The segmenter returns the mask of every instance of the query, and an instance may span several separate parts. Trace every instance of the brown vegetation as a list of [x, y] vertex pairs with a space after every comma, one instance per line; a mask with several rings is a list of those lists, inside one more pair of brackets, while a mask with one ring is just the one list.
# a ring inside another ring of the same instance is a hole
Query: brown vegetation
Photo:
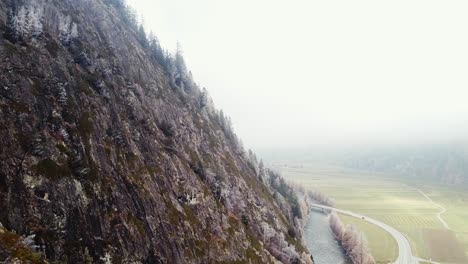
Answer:
[[468, 261], [467, 260], [462, 246], [457, 239], [453, 231], [449, 230], [426, 229], [423, 233], [424, 240], [427, 241], [431, 254], [434, 258], [434, 260], [444, 262], [464, 263]]
[[353, 225], [349, 225], [345, 228], [343, 224], [336, 213], [332, 213], [329, 220], [331, 228], [336, 238], [340, 243], [345, 252], [351, 259], [355, 264], [375, 264], [375, 261], [373, 257], [370, 252], [367, 241], [364, 234], [358, 231]]

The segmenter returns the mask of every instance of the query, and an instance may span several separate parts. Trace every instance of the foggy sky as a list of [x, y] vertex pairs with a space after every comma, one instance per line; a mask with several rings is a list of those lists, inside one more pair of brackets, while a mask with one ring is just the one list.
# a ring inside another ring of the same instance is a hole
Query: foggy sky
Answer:
[[305, 0], [274, 1], [270, 0], [128, 0], [143, 16], [146, 27], [154, 32], [165, 47], [174, 50], [177, 40], [181, 43], [187, 63], [199, 85], [208, 89], [218, 107], [223, 109], [232, 119], [235, 129], [248, 148], [297, 147], [302, 145], [376, 142], [410, 142], [451, 140], [468, 134], [468, 1], [418, 0], [369, 1], [329, 0], [325, 1]]

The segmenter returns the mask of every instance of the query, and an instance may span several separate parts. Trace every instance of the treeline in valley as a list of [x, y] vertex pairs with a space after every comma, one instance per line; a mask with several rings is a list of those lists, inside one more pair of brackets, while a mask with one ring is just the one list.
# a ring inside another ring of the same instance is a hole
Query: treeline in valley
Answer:
[[376, 263], [373, 257], [370, 252], [366, 238], [364, 234], [356, 229], [354, 225], [350, 225], [344, 226], [341, 220], [336, 213], [331, 213], [329, 220], [330, 226], [336, 238], [340, 243], [346, 254], [350, 257], [354, 264], [374, 264]]

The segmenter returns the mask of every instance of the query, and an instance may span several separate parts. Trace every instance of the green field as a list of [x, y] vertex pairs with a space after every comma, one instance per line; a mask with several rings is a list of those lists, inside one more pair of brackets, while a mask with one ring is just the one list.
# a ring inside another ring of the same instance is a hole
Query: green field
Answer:
[[[430, 259], [444, 263], [468, 263], [465, 256], [468, 252], [468, 193], [441, 186], [418, 182], [405, 182], [395, 177], [391, 177], [334, 166], [328, 166], [309, 163], [295, 163], [294, 166], [283, 166], [279, 168], [285, 178], [299, 183], [307, 188], [317, 189], [331, 197], [335, 198], [337, 207], [350, 210], [379, 220], [392, 226], [404, 234], [410, 242], [415, 255], [424, 259]], [[341, 217], [346, 222], [351, 222], [360, 227], [367, 237], [373, 254], [377, 260], [383, 263], [396, 257], [396, 244], [382, 229], [371, 227], [358, 219], [351, 219], [347, 217]], [[441, 215], [452, 230], [447, 230], [436, 216], [441, 209], [409, 186], [420, 188], [435, 202], [447, 208], [447, 212]]]
[[[377, 263], [388, 263], [392, 262], [397, 258], [398, 254], [398, 250], [397, 245], [394, 239], [391, 235], [381, 228], [357, 218], [352, 217], [343, 215], [340, 215], [339, 217], [345, 225], [352, 224], [356, 226], [358, 230], [364, 232], [368, 241], [372, 241], [369, 243], [369, 247], [374, 257], [377, 261]], [[378, 243], [374, 242], [378, 240]]]

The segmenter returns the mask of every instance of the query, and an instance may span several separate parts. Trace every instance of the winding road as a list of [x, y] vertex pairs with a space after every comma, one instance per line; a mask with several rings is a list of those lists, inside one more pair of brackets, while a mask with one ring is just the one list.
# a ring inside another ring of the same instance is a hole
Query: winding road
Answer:
[[341, 214], [350, 216], [361, 219], [378, 226], [385, 230], [392, 235], [395, 239], [397, 243], [399, 252], [398, 258], [396, 260], [393, 264], [417, 264], [421, 261], [425, 261], [425, 262], [437, 264], [437, 262], [428, 261], [417, 257], [413, 256], [410, 244], [406, 237], [397, 230], [390, 226], [375, 219], [346, 210], [339, 209], [331, 207], [318, 204], [312, 204], [309, 206], [316, 208], [328, 210]]
[[405, 186], [418, 192], [424, 197], [431, 203], [440, 208], [442, 210], [437, 213], [437, 217], [442, 224], [445, 228], [450, 230], [450, 228], [441, 215], [446, 212], [446, 208], [439, 204], [435, 202], [427, 195], [420, 189], [414, 187], [408, 186], [410, 185], [405, 185]]

